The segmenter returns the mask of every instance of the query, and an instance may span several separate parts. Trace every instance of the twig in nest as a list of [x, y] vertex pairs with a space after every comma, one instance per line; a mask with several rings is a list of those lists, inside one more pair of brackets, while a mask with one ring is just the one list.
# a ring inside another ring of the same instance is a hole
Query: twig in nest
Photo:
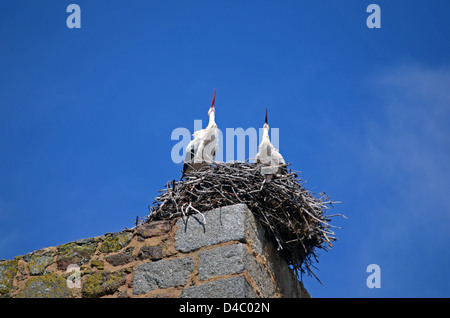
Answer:
[[201, 215], [202, 215], [204, 221], [204, 225], [206, 225], [206, 220], [205, 215], [195, 208], [190, 204], [189, 205], [186, 210], [186, 214], [187, 213], [189, 208], [193, 209], [195, 211]]

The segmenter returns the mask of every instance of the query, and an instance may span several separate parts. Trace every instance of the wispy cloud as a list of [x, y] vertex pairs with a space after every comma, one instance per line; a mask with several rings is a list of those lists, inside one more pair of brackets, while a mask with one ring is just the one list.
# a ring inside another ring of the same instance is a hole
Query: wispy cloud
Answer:
[[[445, 272], [450, 256], [446, 251], [450, 242], [450, 202], [448, 194], [450, 187], [450, 66], [432, 67], [415, 64], [410, 64], [384, 70], [371, 79], [376, 95], [373, 101], [377, 103], [376, 117], [366, 123], [364, 144], [361, 148], [364, 170], [370, 172], [371, 179], [366, 182], [366, 195], [376, 197], [366, 211], [370, 223], [365, 230], [360, 258], [361, 263], [375, 262], [381, 266], [383, 273], [383, 290], [387, 295], [398, 296], [441, 296], [449, 282]], [[421, 285], [421, 290], [414, 289]]]
[[416, 207], [427, 207], [427, 213], [432, 213], [436, 216], [450, 221], [450, 200], [448, 200], [448, 191], [450, 187], [450, 67], [443, 67], [433, 68], [416, 65], [403, 65], [389, 71], [385, 71], [375, 78], [375, 83], [380, 95], [380, 99], [383, 103], [380, 107], [380, 111], [384, 113], [384, 119], [378, 122], [371, 122], [367, 128], [368, 163], [374, 168], [379, 170], [381, 176], [395, 187], [405, 200], [413, 200]]

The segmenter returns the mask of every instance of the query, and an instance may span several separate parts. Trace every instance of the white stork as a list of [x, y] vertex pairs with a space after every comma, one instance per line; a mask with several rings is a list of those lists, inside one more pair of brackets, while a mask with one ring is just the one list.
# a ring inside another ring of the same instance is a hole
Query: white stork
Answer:
[[267, 107], [266, 112], [265, 122], [263, 126], [263, 134], [262, 139], [258, 148], [258, 152], [255, 158], [256, 162], [265, 166], [261, 170], [262, 174], [272, 175], [278, 173], [287, 173], [287, 168], [286, 168], [284, 159], [277, 149], [273, 146], [270, 140], [269, 135], [269, 128], [267, 112]]
[[209, 122], [206, 128], [194, 132], [193, 138], [187, 146], [182, 178], [191, 171], [198, 170], [203, 166], [214, 162], [216, 154], [217, 154], [219, 145], [218, 140], [218, 128], [215, 122], [215, 96], [216, 90], [214, 89], [212, 101], [208, 114], [209, 118]]

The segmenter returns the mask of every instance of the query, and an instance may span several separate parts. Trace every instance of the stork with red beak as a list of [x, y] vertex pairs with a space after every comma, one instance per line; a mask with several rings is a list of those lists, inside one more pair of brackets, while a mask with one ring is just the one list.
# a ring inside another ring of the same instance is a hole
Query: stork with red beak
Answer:
[[186, 156], [182, 172], [183, 172], [182, 178], [191, 171], [198, 170], [202, 167], [208, 164], [212, 164], [218, 151], [219, 144], [218, 139], [218, 128], [215, 122], [215, 97], [216, 91], [214, 88], [212, 102], [208, 112], [209, 122], [206, 128], [194, 132], [193, 137], [186, 149]]
[[261, 169], [261, 173], [267, 175], [277, 174], [282, 172], [287, 174], [287, 170], [284, 159], [277, 149], [273, 145], [270, 140], [269, 135], [268, 112], [266, 107], [265, 122], [263, 126], [263, 134], [262, 139], [258, 148], [258, 152], [255, 157], [256, 162], [263, 165]]

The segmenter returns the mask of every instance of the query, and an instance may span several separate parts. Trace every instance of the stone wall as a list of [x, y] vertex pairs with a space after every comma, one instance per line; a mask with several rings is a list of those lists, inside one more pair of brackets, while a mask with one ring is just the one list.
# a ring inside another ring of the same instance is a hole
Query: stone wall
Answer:
[[270, 243], [265, 239], [264, 230], [245, 205], [237, 204], [216, 209], [200, 214], [168, 221], [156, 221], [142, 225], [134, 229], [87, 239], [83, 239], [55, 247], [46, 248], [9, 260], [0, 260], [0, 296], [5, 297], [176, 297], [190, 298], [207, 297], [309, 297], [308, 293]]

